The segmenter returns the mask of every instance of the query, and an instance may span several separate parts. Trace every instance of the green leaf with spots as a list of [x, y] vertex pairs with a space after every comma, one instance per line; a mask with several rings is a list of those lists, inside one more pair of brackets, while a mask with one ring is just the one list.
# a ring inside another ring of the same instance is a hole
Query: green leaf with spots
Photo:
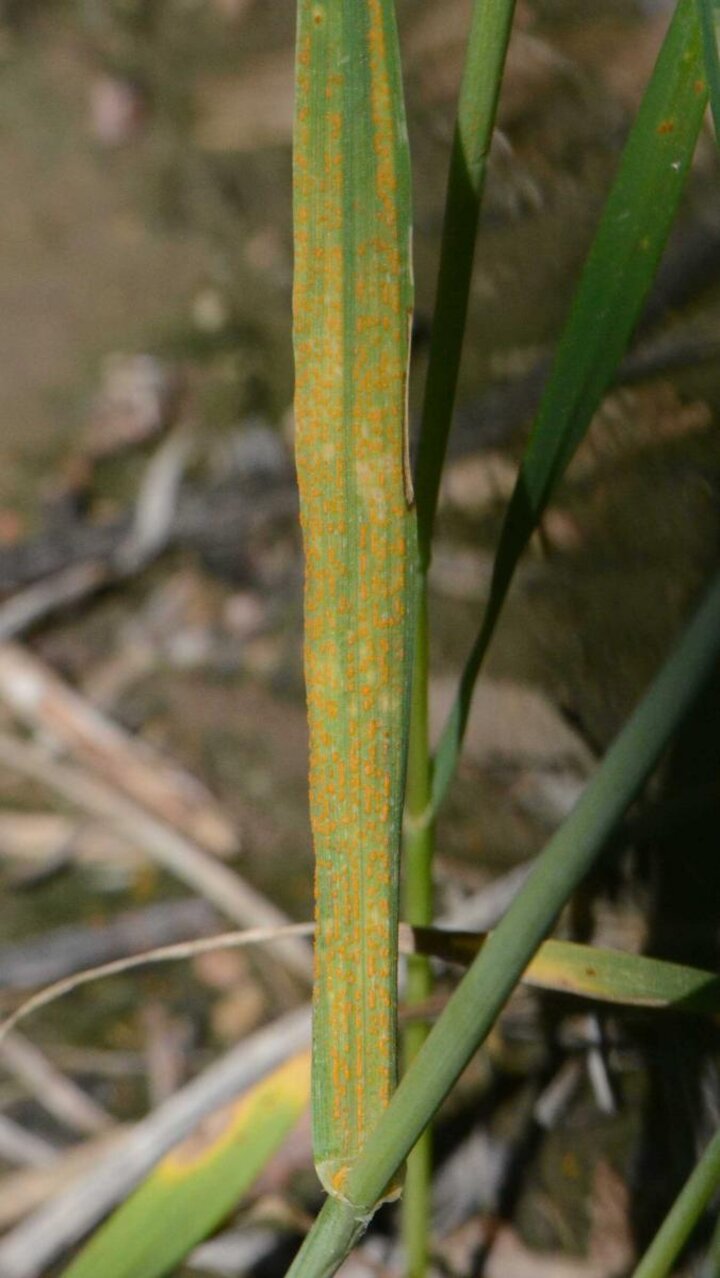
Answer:
[[310, 805], [316, 860], [317, 917], [313, 1055], [313, 1122], [316, 1165], [324, 1185], [338, 1196], [368, 1132], [379, 1121], [396, 1080], [396, 951], [398, 862], [404, 778], [412, 618], [410, 569], [413, 519], [406, 445], [406, 389], [411, 303], [409, 159], [392, 0], [299, 0], [294, 187], [295, 259], [294, 308], [296, 454], [306, 561], [305, 662], [311, 750]]

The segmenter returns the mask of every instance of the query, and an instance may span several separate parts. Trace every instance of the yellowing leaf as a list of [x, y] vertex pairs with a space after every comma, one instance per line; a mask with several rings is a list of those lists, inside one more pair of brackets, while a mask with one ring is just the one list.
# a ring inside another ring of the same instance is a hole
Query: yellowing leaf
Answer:
[[[548, 940], [542, 944], [521, 977], [523, 983], [544, 989], [600, 1001], [648, 1009], [672, 1008], [677, 1011], [720, 1014], [720, 977], [711, 972], [644, 956], [565, 941]], [[467, 965], [474, 960], [489, 934], [416, 927], [401, 929], [401, 944], [424, 954]]]
[[63, 1274], [63, 1278], [162, 1278], [233, 1210], [294, 1125], [309, 1100], [310, 1078], [309, 1052], [290, 1059], [235, 1102], [210, 1116], [192, 1135], [169, 1153], [136, 1191], [97, 1232]]

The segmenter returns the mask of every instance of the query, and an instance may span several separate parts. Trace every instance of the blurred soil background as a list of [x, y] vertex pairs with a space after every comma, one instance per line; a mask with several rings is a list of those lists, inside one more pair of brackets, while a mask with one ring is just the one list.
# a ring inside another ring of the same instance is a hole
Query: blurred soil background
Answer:
[[[292, 462], [291, 151], [294, 6], [286, 0], [5, 0], [0, 5], [0, 810], [0, 997], [7, 1012], [35, 987], [103, 959], [265, 917], [224, 905], [207, 864], [227, 865], [293, 919], [308, 919], [313, 904], [301, 650], [302, 566]], [[476, 698], [463, 765], [438, 829], [438, 915], [490, 926], [656, 670], [718, 557], [720, 519], [720, 185], [710, 125], [701, 140], [680, 219], [636, 341], [522, 567]], [[443, 494], [433, 578], [433, 713], [440, 726], [486, 597], [496, 532], [554, 344], [669, 13], [665, 3], [520, 0], [481, 225], [455, 434]], [[621, 1016], [520, 994], [469, 1071], [440, 1128], [436, 1259], [448, 1275], [473, 1273], [484, 1249], [489, 1276], [622, 1274], [682, 1179], [718, 1102], [707, 1076], [713, 1041], [697, 1033], [683, 1061], [684, 1088], [672, 1087], [671, 1038]], [[302, 996], [304, 984], [258, 950], [137, 971], [79, 990], [23, 1026], [58, 1088], [68, 1084], [84, 1116], [71, 1118], [12, 1047], [0, 1045], [0, 1226], [11, 1233], [73, 1176], [71, 1155], [166, 1098], [211, 1059]], [[634, 817], [634, 831], [560, 923], [566, 935], [712, 965], [717, 962], [719, 877], [707, 831], [717, 815], [718, 720], [707, 697], [696, 724]], [[414, 168], [417, 311], [411, 406], [422, 392], [448, 153], [470, 0], [398, 0]], [[315, 1197], [305, 1141], [284, 1179], [237, 1219], [279, 1215], [290, 1232]], [[182, 1274], [247, 1272], [239, 1222], [236, 1251], [202, 1253]], [[141, 822], [147, 813], [201, 854], [180, 865]], [[365, 1272], [393, 1272], [398, 1259], [381, 1231], [356, 1261]], [[671, 1112], [688, 1148], [657, 1152]]]

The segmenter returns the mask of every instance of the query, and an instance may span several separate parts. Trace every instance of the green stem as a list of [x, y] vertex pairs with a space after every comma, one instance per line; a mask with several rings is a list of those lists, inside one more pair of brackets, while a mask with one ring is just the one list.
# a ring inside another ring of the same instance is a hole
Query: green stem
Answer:
[[385, 1186], [493, 1024], [521, 974], [562, 908], [591, 866], [654, 765], [685, 710], [711, 670], [720, 646], [720, 575], [677, 648], [613, 744], [579, 802], [538, 858], [530, 878], [465, 976], [391, 1100], [380, 1126], [371, 1133], [347, 1186], [348, 1197], [363, 1209], [370, 1210], [377, 1191]]
[[[422, 926], [432, 922], [432, 862], [434, 850], [434, 827], [428, 816], [431, 801], [432, 771], [428, 726], [428, 571], [440, 480], [455, 400], [472, 275], [477, 226], [502, 75], [516, 0], [475, 0], [451, 155], [428, 370], [424, 396], [415, 480], [417, 508], [418, 606], [406, 802], [407, 823], [405, 838], [405, 916], [408, 922]], [[428, 1255], [428, 1229], [432, 1154], [430, 1130], [425, 1131], [409, 1157], [403, 1208], [403, 1229], [409, 1278], [424, 1278]], [[408, 1003], [422, 1001], [430, 995], [432, 980], [429, 962], [419, 955], [408, 959]], [[405, 1068], [409, 1066], [428, 1035], [425, 1024], [416, 1022], [404, 1034]]]
[[286, 1278], [331, 1278], [362, 1235], [372, 1214], [361, 1216], [348, 1204], [330, 1194], [325, 1201], [321, 1210], [295, 1258]]
[[[429, 646], [427, 582], [422, 576], [417, 606], [410, 734], [406, 791], [404, 917], [411, 925], [424, 926], [431, 924], [433, 916], [432, 862], [434, 849], [434, 826], [427, 818], [431, 794], [431, 770], [428, 702]], [[427, 1268], [432, 1158], [431, 1130], [429, 1126], [420, 1137], [408, 1159], [402, 1214], [403, 1233], [406, 1252], [406, 1272], [410, 1278], [422, 1278]], [[425, 1001], [432, 991], [432, 975], [429, 960], [416, 953], [407, 959], [407, 1005]], [[420, 1020], [408, 1025], [404, 1032], [404, 1069], [409, 1067], [427, 1037], [427, 1025]]]
[[720, 1131], [718, 1131], [708, 1145], [700, 1161], [695, 1168], [672, 1207], [661, 1227], [634, 1273], [633, 1278], [663, 1278], [671, 1271], [673, 1264], [720, 1183]]

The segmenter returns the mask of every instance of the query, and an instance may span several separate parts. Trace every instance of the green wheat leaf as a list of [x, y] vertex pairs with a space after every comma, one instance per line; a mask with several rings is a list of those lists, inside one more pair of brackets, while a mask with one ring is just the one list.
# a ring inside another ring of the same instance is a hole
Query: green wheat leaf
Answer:
[[409, 160], [392, 0], [299, 0], [294, 170], [295, 234], [294, 336], [296, 363], [296, 449], [306, 561], [305, 662], [311, 746], [310, 801], [316, 860], [317, 923], [313, 1047], [313, 1131], [317, 1171], [330, 1192], [339, 1194], [369, 1130], [378, 1122], [396, 1081], [396, 948], [398, 863], [403, 787], [411, 638], [410, 562], [413, 521], [406, 444], [406, 388], [411, 302]]
[[695, 0], [680, 0], [631, 133], [557, 351], [555, 362], [523, 459], [498, 543], [489, 598], [483, 622], [464, 670], [459, 689], [435, 755], [432, 809], [436, 812], [452, 779], [461, 748], [475, 683], [518, 562], [552, 494], [583, 437], [636, 324], [659, 261], [681, 195], [708, 100]]
[[[720, 977], [711, 972], [644, 956], [571, 942], [550, 939], [542, 944], [520, 978], [524, 983], [541, 989], [639, 1009], [663, 1009], [716, 1015], [720, 1013]], [[420, 953], [465, 965], [473, 961], [487, 940], [487, 934], [429, 928], [413, 927], [412, 934], [414, 948]]]
[[702, 35], [706, 74], [708, 81], [710, 101], [716, 137], [716, 141], [720, 147], [720, 54], [718, 48], [718, 30], [720, 26], [720, 6], [717, 0], [697, 0], [698, 11]]
[[718, 575], [675, 649], [609, 751], [572, 812], [546, 846], [525, 885], [468, 970], [394, 1094], [381, 1122], [369, 1137], [347, 1184], [349, 1203], [328, 1199], [291, 1270], [289, 1278], [330, 1278], [358, 1236], [363, 1206], [370, 1216], [379, 1188], [387, 1183], [441, 1103], [490, 1028], [562, 908], [602, 850], [717, 662], [720, 645], [720, 579]]

